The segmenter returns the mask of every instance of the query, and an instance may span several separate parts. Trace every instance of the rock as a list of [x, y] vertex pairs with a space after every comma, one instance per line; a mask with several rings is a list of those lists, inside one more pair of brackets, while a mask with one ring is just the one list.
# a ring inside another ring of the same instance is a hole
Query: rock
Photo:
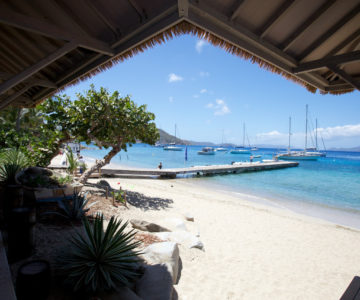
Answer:
[[172, 299], [173, 287], [173, 283], [172, 278], [165, 265], [155, 264], [157, 265], [151, 265], [146, 267], [144, 274], [136, 283], [136, 292], [138, 296], [145, 300], [168, 300]]
[[186, 225], [182, 219], [178, 218], [167, 218], [159, 222], [165, 227], [170, 229], [170, 231], [178, 231], [180, 230], [187, 231], [187, 229]]
[[179, 267], [179, 248], [175, 242], [163, 242], [159, 243], [155, 243], [150, 245], [146, 248], [145, 247], [143, 257], [150, 265], [158, 264], [165, 265], [168, 271], [171, 276], [173, 283], [176, 283]]
[[185, 219], [188, 221], [194, 222], [194, 218], [192, 214], [191, 216], [191, 214], [187, 212], [187, 213], [184, 214]]
[[126, 287], [120, 287], [122, 288], [117, 288], [116, 291], [109, 293], [103, 292], [98, 295], [98, 298], [102, 300], [139, 300], [143, 299], [141, 298], [134, 292], [130, 289]]
[[146, 221], [134, 219], [133, 218], [130, 222], [134, 228], [144, 231], [153, 232], [164, 232], [169, 231], [168, 229], [158, 225], [154, 223], [151, 223]]
[[185, 231], [175, 231], [173, 232], [166, 232], [156, 233], [155, 235], [159, 238], [163, 240], [168, 240], [185, 246], [189, 248], [196, 248], [202, 250], [204, 250], [204, 244], [200, 241], [198, 237], [189, 232]]
[[100, 186], [106, 187], [110, 187], [110, 184], [105, 180], [101, 180], [96, 183], [96, 184]]

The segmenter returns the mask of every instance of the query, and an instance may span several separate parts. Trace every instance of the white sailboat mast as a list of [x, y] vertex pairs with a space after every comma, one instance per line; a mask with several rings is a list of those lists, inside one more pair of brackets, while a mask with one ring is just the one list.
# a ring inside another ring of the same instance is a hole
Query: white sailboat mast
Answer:
[[306, 104], [306, 124], [305, 128], [306, 126], [305, 131], [305, 152], [307, 148], [307, 137], [308, 121], [308, 104]]
[[316, 120], [316, 125], [315, 136], [316, 152], [318, 149], [318, 126], [317, 117]]
[[243, 147], [245, 147], [245, 122], [243, 125]]
[[288, 145], [288, 153], [290, 153], [291, 149], [291, 117], [289, 117], [289, 136], [288, 140], [289, 138]]

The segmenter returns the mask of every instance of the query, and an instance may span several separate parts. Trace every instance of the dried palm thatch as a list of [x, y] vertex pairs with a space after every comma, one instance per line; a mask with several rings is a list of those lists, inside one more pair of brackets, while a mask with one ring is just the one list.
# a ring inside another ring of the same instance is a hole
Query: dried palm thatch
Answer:
[[[126, 51], [120, 54], [69, 83], [65, 86], [75, 85], [80, 81], [84, 81], [105, 70], [109, 69], [118, 63], [130, 58], [137, 54], [155, 46], [163, 43], [180, 35], [189, 34], [205, 40], [215, 46], [223, 49], [229, 53], [250, 61], [259, 65], [260, 67], [272, 72], [283, 76], [288, 79], [305, 87], [309, 92], [316, 93], [317, 88], [287, 72], [242, 49], [231, 43], [197, 26], [186, 21], [182, 21], [179, 23], [174, 25], [162, 32], [156, 35]], [[350, 92], [354, 89], [350, 89], [346, 91], [332, 91], [328, 92], [324, 91], [319, 91], [323, 94], [331, 93], [336, 95]], [[60, 90], [58, 90], [53, 93], [54, 94]]]

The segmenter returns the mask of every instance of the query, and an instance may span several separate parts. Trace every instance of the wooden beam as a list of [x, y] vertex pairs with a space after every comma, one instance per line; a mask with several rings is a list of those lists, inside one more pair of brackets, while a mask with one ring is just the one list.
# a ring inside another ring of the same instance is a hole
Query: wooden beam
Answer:
[[326, 32], [321, 36], [315, 40], [312, 44], [305, 49], [298, 58], [299, 61], [301, 61], [305, 58], [310, 54], [322, 44], [336, 32], [352, 19], [360, 12], [360, 4], [359, 4], [353, 9], [339, 21]]
[[[270, 43], [264, 40], [240, 24], [229, 21], [227, 17], [214, 10], [202, 3], [196, 4], [191, 1], [189, 8], [189, 21], [199, 27], [211, 32], [225, 40], [226, 40], [269, 63], [290, 74], [292, 74], [292, 69], [298, 65], [298, 62], [293, 58]], [[328, 85], [328, 81], [319, 75], [310, 73], [311, 74], [304, 74], [296, 75], [298, 78], [322, 90]]]
[[[115, 56], [120, 55], [135, 46], [163, 31], [181, 21], [178, 15], [178, 7], [176, 3], [155, 17], [136, 27], [132, 28], [118, 40], [111, 45], [115, 52]], [[67, 73], [60, 77], [56, 82], [59, 88], [60, 88], [73, 81], [85, 74], [105, 63], [109, 60], [109, 58], [99, 54], [86, 57], [74, 67], [70, 69]], [[47, 89], [44, 89], [32, 97], [35, 102], [46, 97], [53, 92]]]
[[237, 17], [241, 10], [241, 7], [244, 2], [244, 0], [237, 0], [234, 6], [233, 7], [230, 18], [231, 22], [232, 21]]
[[336, 54], [344, 48], [353, 41], [358, 38], [359, 38], [360, 34], [360, 29], [359, 29], [356, 31], [343, 41], [337, 46], [329, 52], [326, 56], [331, 56]]
[[343, 80], [347, 82], [355, 88], [360, 91], [360, 81], [356, 80], [353, 78], [348, 74], [344, 71], [338, 67], [334, 65], [328, 65], [327, 67], [333, 72], [340, 76]]
[[[53, 82], [48, 80], [36, 78], [29, 78], [23, 81], [25, 83], [31, 84], [34, 86], [39, 86], [53, 88], [57, 88], [57, 85]], [[7, 80], [11, 78], [16, 75], [9, 73], [0, 71], [0, 79]]]
[[147, 19], [148, 18], [145, 10], [141, 8], [135, 0], [128, 0], [129, 3], [134, 9], [137, 13], [139, 17], [140, 21], [141, 24], [145, 19]]
[[314, 13], [297, 29], [286, 39], [282, 46], [282, 50], [285, 51], [289, 49], [306, 31], [311, 25], [317, 21], [319, 17], [329, 9], [336, 1], [337, 0], [328, 0]]
[[348, 53], [339, 55], [325, 58], [304, 63], [295, 68], [294, 67], [293, 73], [296, 74], [300, 74], [302, 73], [314, 71], [322, 68], [326, 68], [329, 65], [339, 65], [348, 63], [353, 62], [360, 61], [360, 51], [355, 51]]
[[54, 39], [63, 40], [71, 42], [76, 42], [78, 46], [84, 48], [100, 53], [111, 56], [113, 56], [114, 53], [107, 43], [82, 34], [83, 35], [77, 35], [73, 32], [66, 30], [55, 25], [42, 20], [17, 13], [1, 5], [0, 10], [0, 23], [6, 24], [23, 30], [32, 32], [49, 37]]
[[33, 86], [29, 84], [27, 85], [18, 91], [11, 95], [7, 98], [1, 102], [0, 103], [0, 110], [4, 108], [10, 104], [12, 102], [19, 97], [29, 89]]
[[187, 18], [188, 16], [189, 3], [188, 0], [178, 0], [178, 7], [179, 17], [183, 17]]
[[270, 31], [272, 27], [276, 25], [277, 23], [286, 12], [293, 4], [296, 1], [294, 0], [285, 0], [278, 10], [272, 15], [270, 17], [263, 26], [261, 30], [259, 30], [260, 34], [258, 35], [262, 38]]
[[5, 82], [0, 85], [0, 95], [3, 94], [10, 89], [21, 82], [27, 79], [45, 67], [66, 54], [67, 53], [75, 49], [78, 46], [73, 42], [65, 44], [65, 45], [46, 57], [40, 60], [35, 64], [27, 68], [20, 73], [14, 76]]

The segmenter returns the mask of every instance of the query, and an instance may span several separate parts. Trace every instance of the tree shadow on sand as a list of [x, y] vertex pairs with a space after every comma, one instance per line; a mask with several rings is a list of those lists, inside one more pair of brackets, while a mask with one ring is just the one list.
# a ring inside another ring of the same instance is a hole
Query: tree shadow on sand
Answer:
[[[150, 197], [140, 193], [126, 190], [126, 196], [127, 202], [131, 205], [141, 209], [145, 211], [150, 210], [159, 210], [163, 209], [170, 208], [174, 200], [155, 197]], [[108, 187], [108, 191], [111, 195], [111, 192], [115, 190], [110, 187], [110, 186], [105, 180], [101, 180], [101, 184], [86, 183], [87, 189], [94, 191], [99, 195], [105, 197], [106, 193], [106, 187]]]

